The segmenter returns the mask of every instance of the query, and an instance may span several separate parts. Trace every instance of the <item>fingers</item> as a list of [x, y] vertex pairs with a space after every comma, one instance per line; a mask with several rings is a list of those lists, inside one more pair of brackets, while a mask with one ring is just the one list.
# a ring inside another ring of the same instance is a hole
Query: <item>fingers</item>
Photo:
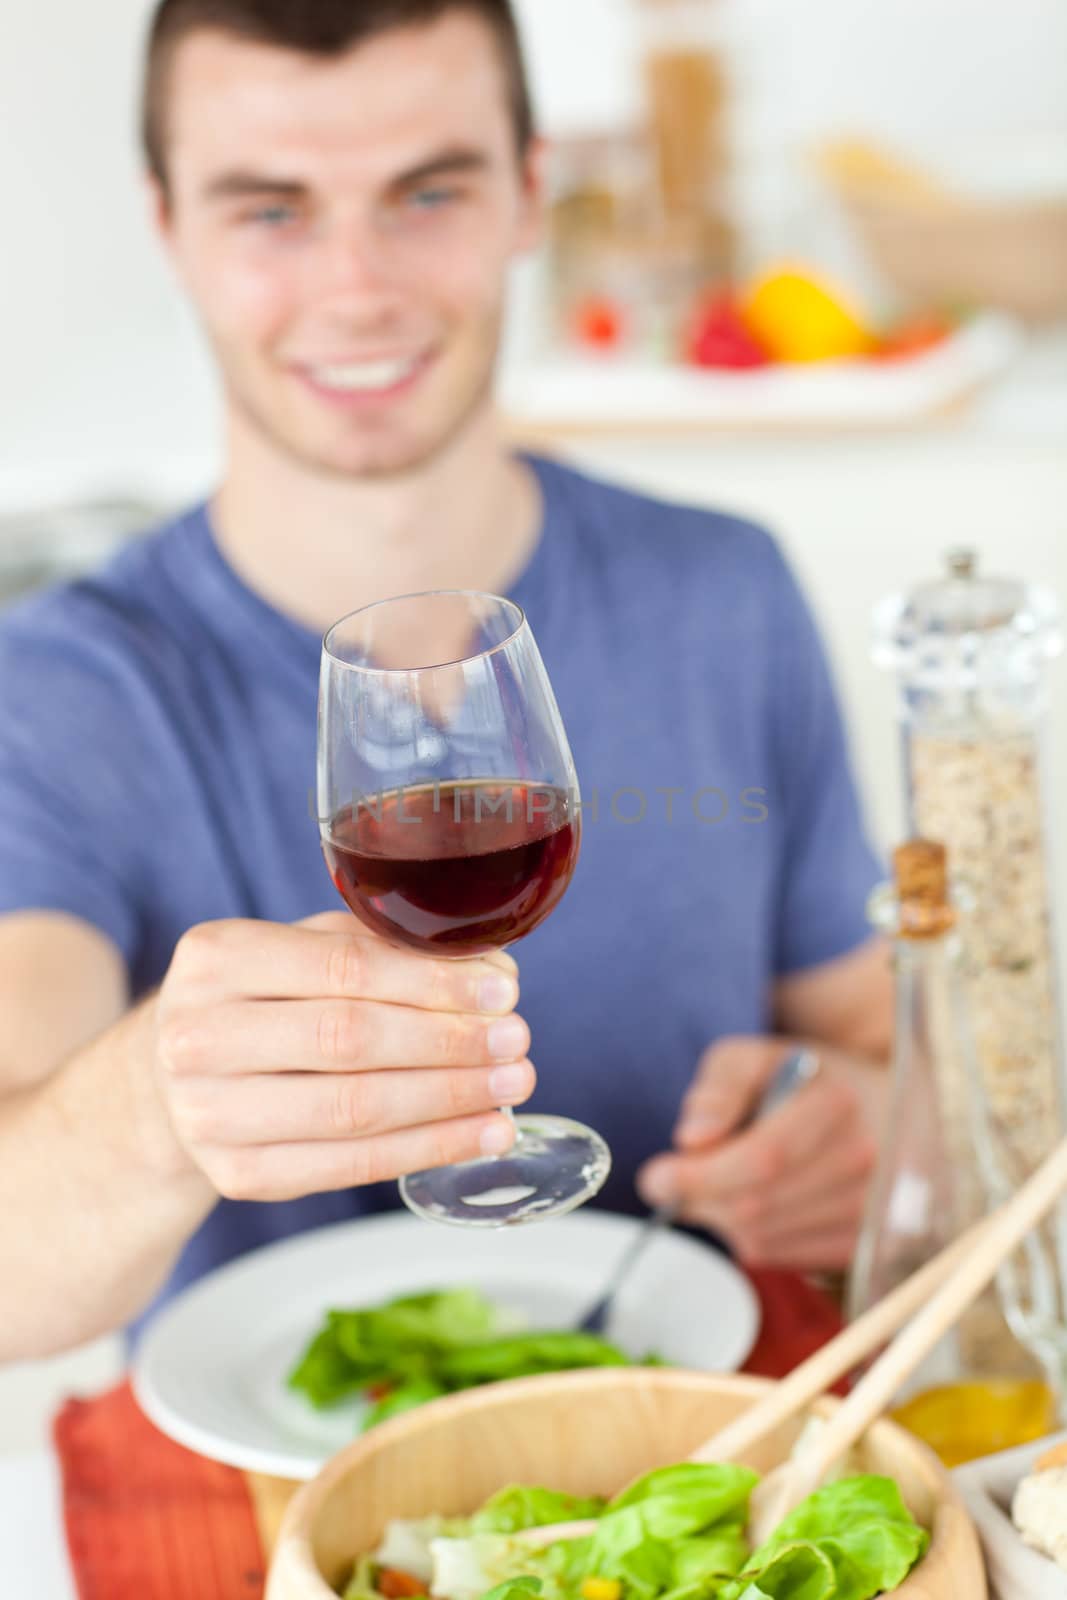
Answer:
[[523, 1060], [531, 1045], [528, 1025], [515, 1014], [495, 1017], [430, 1011], [370, 1000], [237, 1001], [216, 1005], [208, 1012], [178, 1010], [161, 1025], [160, 1053], [166, 1070], [175, 1077], [221, 1072], [224, 1076], [273, 1071], [340, 1073], [416, 1067], [471, 1067]]
[[706, 1148], [724, 1138], [740, 1126], [755, 1108], [763, 1091], [788, 1052], [789, 1045], [781, 1039], [739, 1036], [722, 1039], [706, 1051], [699, 1064], [693, 1081], [684, 1099], [675, 1135], [675, 1144], [680, 1149]]
[[739, 1248], [738, 1253], [740, 1259], [750, 1266], [787, 1269], [797, 1272], [821, 1272], [844, 1271], [850, 1267], [854, 1258], [858, 1229], [854, 1227], [843, 1229], [839, 1227], [825, 1233], [798, 1235], [795, 1240], [781, 1242], [767, 1252], [751, 1254]]
[[808, 1164], [824, 1164], [837, 1134], [857, 1121], [857, 1098], [849, 1082], [826, 1073], [796, 1093], [791, 1100], [753, 1126], [710, 1153], [678, 1155], [659, 1159], [673, 1162], [670, 1172], [682, 1200], [709, 1193], [723, 1197], [781, 1183], [783, 1176]]
[[[674, 1205], [683, 1220], [721, 1232], [744, 1260], [757, 1264], [827, 1269], [848, 1261], [854, 1247], [877, 1147], [870, 1131], [865, 1080], [859, 1082], [853, 1063], [843, 1060], [830, 1062], [821, 1076], [757, 1124], [734, 1137], [704, 1150], [687, 1149], [655, 1158], [638, 1175], [638, 1189], [649, 1205]], [[768, 1058], [749, 1050], [750, 1083]]]
[[822, 1186], [783, 1184], [779, 1191], [756, 1187], [742, 1195], [721, 1196], [711, 1192], [697, 1194], [679, 1204], [681, 1220], [723, 1234], [741, 1259], [755, 1265], [827, 1268], [838, 1264], [836, 1246], [833, 1260], [820, 1254], [821, 1242], [831, 1235], [847, 1243], [846, 1262], [851, 1257], [865, 1205], [870, 1171], [866, 1149], [858, 1155], [847, 1157], [823, 1175]]
[[529, 1060], [497, 1068], [454, 1071], [414, 1069], [362, 1074], [278, 1074], [248, 1078], [201, 1077], [184, 1080], [171, 1096], [172, 1113], [181, 1139], [199, 1146], [216, 1147], [344, 1141], [374, 1137], [423, 1124], [463, 1119], [527, 1101], [535, 1086], [537, 1077]]
[[447, 1120], [388, 1133], [372, 1139], [205, 1149], [200, 1156], [201, 1164], [222, 1197], [236, 1200], [281, 1201], [316, 1193], [391, 1180], [427, 1168], [455, 1164], [486, 1155], [504, 1155], [514, 1142], [515, 1130], [509, 1120], [499, 1115]]
[[[338, 933], [361, 937], [381, 938], [359, 922], [347, 911], [318, 913], [293, 925], [313, 930]], [[519, 969], [516, 961], [505, 949], [485, 953], [477, 959], [494, 967], [515, 976]]]
[[392, 945], [370, 934], [353, 932], [356, 920], [349, 916], [344, 930], [337, 927], [336, 913], [314, 919], [315, 926], [293, 926], [232, 920], [200, 924], [180, 940], [169, 971], [184, 992], [202, 1000], [221, 997], [370, 999], [390, 1004], [442, 1011], [507, 1013], [519, 999], [515, 967], [495, 959], [439, 960]]
[[177, 1138], [222, 1196], [260, 1200], [290, 1198], [330, 1189], [377, 1182], [417, 1170], [506, 1152], [514, 1141], [514, 1127], [496, 1108], [525, 1102], [535, 1085], [527, 1024], [512, 1011], [519, 997], [515, 963], [503, 952], [478, 960], [440, 960], [392, 946], [342, 913], [327, 913], [293, 926], [237, 919], [196, 926], [180, 940], [163, 984], [153, 1023], [159, 1087]]
[[820, 1194], [812, 1194], [793, 1206], [775, 1201], [767, 1204], [735, 1205], [718, 1208], [711, 1203], [700, 1224], [724, 1233], [742, 1258], [757, 1264], [788, 1264], [808, 1240], [831, 1233], [848, 1234], [854, 1241], [863, 1215], [867, 1189], [866, 1176], [835, 1180], [833, 1187]]

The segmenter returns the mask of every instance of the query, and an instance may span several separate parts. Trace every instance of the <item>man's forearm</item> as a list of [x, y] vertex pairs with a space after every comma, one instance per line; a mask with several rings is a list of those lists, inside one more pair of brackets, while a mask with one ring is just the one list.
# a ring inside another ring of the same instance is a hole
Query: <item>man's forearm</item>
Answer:
[[0, 1362], [49, 1355], [118, 1327], [134, 1317], [163, 1282], [184, 1242], [210, 1211], [216, 1197], [209, 1183], [184, 1155], [171, 1132], [153, 1081], [153, 999], [143, 1003], [39, 1085], [0, 1101], [0, 1355]]

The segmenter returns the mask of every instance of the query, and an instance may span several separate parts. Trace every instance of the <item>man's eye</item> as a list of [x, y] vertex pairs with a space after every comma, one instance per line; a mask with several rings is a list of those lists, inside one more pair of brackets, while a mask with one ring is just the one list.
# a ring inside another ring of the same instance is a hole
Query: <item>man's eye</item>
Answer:
[[458, 198], [457, 189], [437, 186], [412, 190], [407, 197], [407, 202], [413, 209], [430, 211], [440, 209]]
[[296, 220], [296, 212], [292, 207], [280, 204], [260, 206], [248, 213], [245, 219], [250, 222], [271, 229], [283, 227]]

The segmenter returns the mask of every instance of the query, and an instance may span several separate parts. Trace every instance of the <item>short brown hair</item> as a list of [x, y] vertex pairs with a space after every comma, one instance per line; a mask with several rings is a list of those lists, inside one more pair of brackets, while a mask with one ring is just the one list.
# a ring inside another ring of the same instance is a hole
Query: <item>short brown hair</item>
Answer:
[[494, 35], [504, 67], [517, 148], [523, 154], [534, 135], [534, 119], [518, 29], [509, 0], [160, 0], [149, 30], [142, 109], [142, 142], [149, 170], [165, 188], [167, 184], [165, 117], [170, 63], [178, 42], [195, 31], [212, 28], [251, 41], [324, 57], [338, 56], [359, 44], [392, 29], [431, 24], [444, 14], [462, 10], [481, 18]]

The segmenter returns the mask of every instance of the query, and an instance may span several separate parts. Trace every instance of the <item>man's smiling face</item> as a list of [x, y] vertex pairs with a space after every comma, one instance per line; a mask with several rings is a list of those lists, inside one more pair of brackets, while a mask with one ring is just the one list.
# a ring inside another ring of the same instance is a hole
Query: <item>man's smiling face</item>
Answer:
[[509, 263], [536, 240], [539, 216], [534, 159], [518, 154], [502, 62], [492, 34], [478, 18], [459, 10], [430, 25], [389, 31], [336, 58], [318, 58], [203, 29], [179, 43], [170, 68], [166, 125], [168, 188], [159, 210], [170, 248], [219, 362], [230, 405], [276, 448], [314, 469], [354, 477], [400, 474], [435, 456], [490, 398]]

